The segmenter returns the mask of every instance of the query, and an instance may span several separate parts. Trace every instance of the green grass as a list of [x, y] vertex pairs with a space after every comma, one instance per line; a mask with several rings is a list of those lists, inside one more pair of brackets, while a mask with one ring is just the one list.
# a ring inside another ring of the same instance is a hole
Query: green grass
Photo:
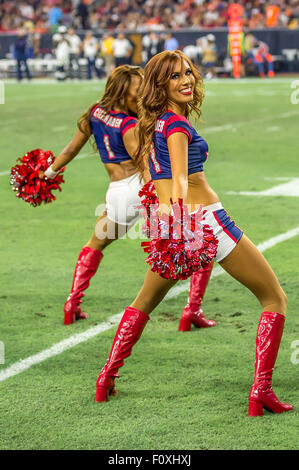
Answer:
[[[298, 449], [298, 366], [291, 363], [291, 343], [298, 339], [299, 270], [297, 236], [266, 251], [265, 255], [276, 273], [289, 299], [286, 326], [274, 375], [274, 389], [278, 396], [294, 405], [295, 411], [280, 415], [265, 413], [263, 418], [251, 419], [247, 417], [247, 399], [253, 376], [256, 330], [261, 308], [251, 293], [226, 275], [212, 279], [203, 302], [206, 315], [217, 320], [217, 327], [181, 334], [177, 332], [179, 318], [186, 301], [186, 292], [161, 304], [153, 313], [141, 339], [123, 368], [117, 387], [120, 394], [105, 404], [94, 404], [95, 382], [109, 352], [115, 332], [115, 328], [0, 383], [0, 449]], [[0, 176], [1, 245], [0, 340], [5, 343], [6, 357], [0, 371], [19, 360], [33, 355], [74, 334], [100, 323], [130, 304], [141, 286], [146, 268], [139, 240], [124, 239], [107, 249], [99, 270], [85, 296], [84, 306], [91, 318], [68, 327], [63, 326], [63, 305], [68, 294], [78, 253], [93, 232], [96, 206], [104, 201], [108, 178], [95, 156], [71, 162], [65, 173], [66, 183], [53, 204], [33, 208], [18, 200], [10, 189], [8, 176]], [[216, 190], [229, 214], [256, 244], [299, 226], [298, 197], [244, 197], [226, 194], [230, 191], [260, 191], [280, 183], [264, 179], [271, 177], [298, 177], [298, 140], [299, 106], [290, 104], [291, 80], [220, 81], [208, 83], [200, 132], [208, 140], [210, 151], [205, 169], [211, 186]], [[0, 146], [0, 173], [9, 169], [26, 151], [39, 147], [58, 153], [73, 136], [77, 117], [102, 94], [104, 82], [79, 84], [6, 84], [6, 105], [0, 106], [1, 137]], [[89, 145], [81, 153], [92, 154]], [[230, 125], [225, 131], [216, 127]]]

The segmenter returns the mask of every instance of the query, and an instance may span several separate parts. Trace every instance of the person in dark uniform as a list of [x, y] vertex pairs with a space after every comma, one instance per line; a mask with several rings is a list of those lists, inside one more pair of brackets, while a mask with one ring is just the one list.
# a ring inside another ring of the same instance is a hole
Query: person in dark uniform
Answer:
[[18, 81], [21, 81], [23, 77], [22, 74], [22, 63], [24, 64], [26, 76], [28, 80], [31, 80], [31, 76], [27, 63], [27, 50], [26, 52], [27, 44], [27, 38], [24, 30], [20, 30], [18, 34], [18, 36], [14, 44], [15, 57], [17, 61], [17, 77]]

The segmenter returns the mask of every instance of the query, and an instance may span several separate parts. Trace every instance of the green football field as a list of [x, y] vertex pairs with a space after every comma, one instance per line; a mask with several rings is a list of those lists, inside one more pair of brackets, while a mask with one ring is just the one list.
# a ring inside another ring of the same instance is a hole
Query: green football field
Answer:
[[54, 203], [34, 208], [16, 198], [9, 184], [9, 170], [25, 152], [36, 148], [49, 149], [57, 155], [74, 135], [77, 117], [102, 95], [104, 82], [60, 83], [43, 82], [5, 84], [5, 104], [0, 105], [1, 134], [0, 145], [1, 282], [0, 305], [0, 449], [186, 449], [298, 449], [299, 385], [299, 276], [298, 258], [299, 238], [299, 104], [292, 104], [292, 77], [270, 80], [212, 81], [207, 83], [202, 120], [196, 127], [209, 144], [209, 156], [205, 169], [211, 186], [215, 189], [228, 213], [262, 251], [276, 273], [289, 299], [285, 330], [273, 377], [274, 390], [280, 399], [294, 405], [293, 412], [277, 415], [264, 412], [263, 418], [247, 418], [248, 396], [254, 373], [255, 339], [261, 308], [253, 295], [216, 266], [204, 300], [204, 313], [217, 321], [217, 327], [182, 333], [177, 332], [180, 315], [187, 298], [188, 282], [179, 284], [153, 313], [142, 337], [120, 371], [121, 378], [117, 382], [118, 396], [105, 403], [94, 403], [96, 379], [109, 354], [120, 314], [125, 307], [131, 303], [141, 286], [147, 267], [139, 239], [133, 235], [108, 247], [99, 269], [86, 293], [83, 305], [90, 319], [68, 326], [63, 326], [63, 306], [70, 289], [77, 256], [94, 229], [96, 207], [103, 202], [109, 179], [89, 143], [66, 169], [63, 189]]

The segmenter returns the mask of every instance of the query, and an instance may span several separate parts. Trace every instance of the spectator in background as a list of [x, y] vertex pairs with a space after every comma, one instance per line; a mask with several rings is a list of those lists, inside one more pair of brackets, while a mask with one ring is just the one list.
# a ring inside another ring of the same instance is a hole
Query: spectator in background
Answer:
[[147, 60], [149, 60], [155, 55], [163, 51], [163, 44], [160, 37], [157, 33], [153, 31], [149, 35], [149, 39], [147, 48], [146, 53], [147, 51]]
[[22, 1], [18, 6], [20, 12], [23, 19], [28, 19], [33, 20], [35, 15], [33, 6], [28, 2]]
[[80, 18], [81, 26], [81, 28], [85, 30], [89, 28], [89, 23], [88, 19], [89, 15], [88, 9], [84, 1], [80, 0], [79, 5], [78, 3], [76, 15]]
[[[153, 28], [157, 31], [178, 29], [191, 27], [198, 28], [210, 28], [227, 26], [227, 8], [235, 0], [104, 0], [7, 0], [0, 0], [0, 31], [14, 31], [27, 21], [46, 29], [50, 26], [51, 31], [56, 30], [59, 24], [63, 24], [68, 27], [73, 26], [79, 29], [123, 29], [143, 31], [149, 31]], [[298, 0], [243, 0], [239, 2], [244, 6], [244, 26], [251, 28], [280, 27], [288, 27], [289, 22], [293, 28], [298, 27]]]
[[148, 60], [148, 48], [150, 44], [150, 38], [149, 34], [146, 34], [142, 36], [141, 47], [142, 45], [142, 59], [143, 67], [145, 66]]
[[96, 31], [98, 29], [99, 17], [98, 13], [96, 8], [94, 8], [91, 12], [89, 16], [89, 25], [90, 29]]
[[50, 9], [48, 13], [49, 25], [53, 28], [59, 24], [59, 22], [62, 18], [62, 11], [58, 5], [59, 5], [58, 2], [56, 5], [55, 3], [51, 9]]
[[80, 66], [79, 61], [81, 49], [81, 44], [82, 42], [79, 36], [75, 34], [75, 32], [73, 28], [69, 28], [68, 33], [67, 39], [68, 39], [70, 47], [69, 64], [69, 76], [72, 80], [74, 78], [74, 74], [73, 73], [75, 68], [77, 71], [77, 78], [81, 80]]
[[53, 39], [54, 44], [55, 48], [55, 53], [57, 61], [57, 66], [56, 77], [58, 81], [62, 81], [66, 79], [67, 75], [66, 71], [68, 70], [69, 66], [70, 57], [70, 53], [71, 49], [69, 41], [67, 37], [67, 29], [64, 25], [58, 27], [58, 33], [54, 34]]
[[260, 9], [258, 8], [253, 8], [251, 12], [251, 15], [248, 22], [249, 29], [262, 28], [266, 25], [264, 24], [265, 22], [264, 17]]
[[103, 36], [103, 38], [101, 44], [101, 52], [105, 65], [105, 72], [107, 76], [109, 76], [113, 69], [115, 64], [114, 63], [114, 53], [113, 49], [114, 39], [113, 35], [109, 33], [108, 33]]
[[207, 80], [216, 76], [216, 72], [215, 68], [217, 63], [217, 59], [218, 57], [217, 52], [216, 39], [214, 35], [209, 33], [206, 37], [206, 42], [203, 44], [202, 49], [202, 63]]
[[245, 45], [247, 53], [249, 58], [251, 58], [256, 65], [258, 69], [259, 75], [262, 79], [265, 75], [264, 68], [264, 64], [267, 63], [267, 69], [268, 77], [270, 78], [274, 77], [274, 69], [273, 58], [269, 51], [268, 45], [262, 41], [261, 41], [256, 38], [251, 34], [245, 35]]
[[17, 78], [19, 82], [22, 80], [22, 64], [24, 65], [26, 76], [28, 80], [31, 80], [31, 76], [27, 63], [27, 42], [26, 33], [24, 29], [22, 29], [18, 32], [18, 36], [14, 44], [14, 49], [15, 57], [17, 61]]
[[280, 13], [280, 9], [278, 5], [275, 5], [271, 4], [266, 7], [266, 26], [269, 27], [277, 27], [279, 19]]
[[37, 32], [34, 34], [33, 41], [34, 53], [34, 57], [39, 57], [40, 53], [40, 49], [41, 35], [39, 32]]
[[297, 17], [293, 15], [292, 14], [289, 18], [288, 27], [290, 29], [295, 29], [299, 28], [299, 16]]
[[94, 70], [98, 78], [101, 78], [101, 75], [99, 69], [97, 68], [96, 61], [99, 50], [99, 44], [97, 40], [93, 35], [92, 32], [87, 32], [83, 41], [83, 48], [84, 56], [87, 60], [87, 77], [89, 80], [92, 79], [93, 73]]
[[175, 50], [179, 48], [179, 44], [176, 38], [170, 33], [169, 32], [166, 36], [166, 38], [164, 44], [164, 50], [174, 51]]
[[25, 33], [27, 37], [27, 42], [26, 53], [27, 59], [33, 59], [34, 57], [34, 34], [32, 30], [27, 28], [26, 27], [26, 22], [24, 25]]
[[202, 45], [201, 38], [198, 38], [195, 45], [191, 44], [184, 47], [183, 51], [186, 56], [191, 59], [194, 64], [197, 68], [199, 70], [200, 70], [202, 61]]
[[130, 57], [133, 50], [133, 47], [129, 40], [125, 37], [123, 33], [119, 33], [113, 43], [113, 50], [115, 61], [115, 67], [128, 64], [130, 61]]

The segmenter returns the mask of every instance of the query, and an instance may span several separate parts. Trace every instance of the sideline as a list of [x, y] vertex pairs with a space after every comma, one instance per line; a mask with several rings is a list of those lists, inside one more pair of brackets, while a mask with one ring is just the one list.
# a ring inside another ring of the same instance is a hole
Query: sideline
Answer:
[[[54, 356], [58, 355], [71, 348], [92, 338], [101, 333], [110, 329], [114, 326], [118, 324], [124, 312], [123, 311], [113, 316], [109, 317], [107, 321], [88, 329], [84, 332], [73, 335], [68, 338], [57, 343], [51, 347], [25, 359], [18, 361], [0, 372], [0, 383], [11, 377], [16, 375], [30, 368], [34, 365], [38, 364]], [[299, 226], [293, 229], [273, 237], [258, 245], [257, 248], [262, 252], [280, 243], [299, 235]], [[189, 289], [189, 281], [184, 281], [179, 285], [174, 287], [167, 295], [164, 300], [172, 299]], [[226, 272], [219, 266], [213, 269], [211, 279], [216, 277]]]

